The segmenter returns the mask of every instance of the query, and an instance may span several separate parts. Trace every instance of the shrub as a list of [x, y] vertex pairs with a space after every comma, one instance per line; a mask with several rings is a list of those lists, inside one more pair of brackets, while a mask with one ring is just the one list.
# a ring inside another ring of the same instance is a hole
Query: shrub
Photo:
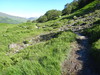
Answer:
[[64, 10], [63, 8], [62, 15], [70, 14], [72, 11], [72, 6], [68, 4], [66, 8]]
[[47, 19], [48, 21], [47, 16], [44, 15], [44, 16], [39, 17], [37, 20], [37, 21], [42, 23], [47, 21]]
[[46, 12], [45, 15], [46, 17], [47, 15], [47, 19], [50, 20], [54, 20], [61, 16], [61, 11], [57, 10], [50, 10]]

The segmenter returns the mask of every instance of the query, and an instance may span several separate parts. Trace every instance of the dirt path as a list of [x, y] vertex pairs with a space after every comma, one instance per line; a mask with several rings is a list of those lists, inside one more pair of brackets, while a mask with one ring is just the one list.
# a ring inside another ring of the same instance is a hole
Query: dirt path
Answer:
[[65, 60], [62, 65], [62, 75], [100, 75], [98, 74], [97, 74], [94, 72], [93, 63], [90, 63], [93, 61], [91, 60], [89, 55], [91, 54], [89, 52], [90, 48], [88, 42], [88, 38], [84, 36], [77, 34], [79, 35], [79, 39], [78, 37], [77, 42], [74, 42], [72, 46], [73, 48], [68, 59]]

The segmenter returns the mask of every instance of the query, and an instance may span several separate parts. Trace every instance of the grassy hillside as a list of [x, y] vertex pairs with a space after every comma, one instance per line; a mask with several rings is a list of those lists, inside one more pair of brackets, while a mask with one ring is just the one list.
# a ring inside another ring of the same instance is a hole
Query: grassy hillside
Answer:
[[0, 46], [1, 44], [0, 49], [3, 50], [7, 50], [8, 52], [8, 45], [15, 42], [23, 42], [21, 41], [25, 40], [26, 36], [28, 38], [30, 36], [34, 36], [40, 34], [42, 31], [42, 29], [39, 29], [35, 28], [35, 24], [30, 23], [16, 24], [18, 25], [8, 24], [2, 24], [1, 22], [0, 26], [0, 30], [1, 28], [0, 33], [0, 39], [1, 37], [0, 41], [1, 40], [0, 44], [1, 42]]
[[[75, 34], [74, 34], [71, 32], [64, 32], [57, 35], [59, 36], [51, 40], [46, 42], [42, 42], [33, 46], [31, 46], [23, 50], [20, 51], [22, 52], [15, 54], [9, 55], [9, 58], [8, 56], [4, 56], [8, 58], [2, 60], [1, 63], [2, 65], [0, 66], [4, 69], [2, 70], [1, 68], [2, 73], [1, 71], [1, 74], [6, 75], [6, 74], [9, 75], [23, 75], [23, 74], [27, 75], [31, 74], [29, 75], [40, 75], [38, 74], [45, 75], [49, 75], [47, 74], [52, 75], [52, 74], [56, 75], [55, 74], [59, 75], [61, 74], [60, 71], [60, 63], [65, 59], [66, 55], [66, 53], [68, 54], [70, 50], [70, 46], [71, 42], [75, 40]], [[6, 64], [7, 65], [3, 65], [2, 62]], [[73, 38], [70, 38], [71, 37]]]
[[[55, 20], [48, 21], [44, 23], [32, 23], [30, 22], [19, 24], [14, 24], [0, 23], [0, 75], [61, 75], [61, 64], [64, 60], [64, 59], [68, 58], [69, 54], [69, 53], [71, 50], [71, 43], [75, 41], [76, 41], [76, 37], [77, 37], [75, 33], [72, 32], [76, 31], [79, 32], [83, 32], [83, 34], [89, 37], [92, 48], [91, 50], [93, 57], [97, 59], [96, 61], [100, 60], [100, 55], [99, 57], [100, 51], [100, 28], [100, 9], [98, 8], [96, 8], [96, 4], [100, 2], [100, 1], [97, 0], [74, 12], [74, 13], [64, 16], [61, 17]], [[5, 15], [9, 17], [6, 20], [6, 17], [3, 17], [4, 15], [1, 17], [5, 19], [2, 20], [1, 18], [0, 20], [6, 22], [4, 21], [8, 22], [12, 21], [12, 19], [14, 19], [13, 21], [16, 23], [16, 20], [20, 18], [16, 18], [15, 20], [13, 16]], [[93, 9], [92, 11], [90, 10]]]
[[[30, 46], [20, 50], [18, 53], [15, 53], [13, 52], [15, 49], [9, 47], [9, 45], [14, 44], [16, 44], [22, 46], [24, 44], [25, 46], [27, 43], [25, 44], [25, 41], [28, 41], [30, 44], [30, 39], [34, 38], [32, 37], [37, 37], [37, 35], [44, 35], [50, 33], [50, 30], [47, 28], [48, 29], [38, 28], [35, 26], [38, 24], [34, 23], [27, 23], [12, 25], [14, 24], [2, 24], [1, 22], [0, 27], [0, 45], [0, 74], [3, 75], [24, 75], [22, 74], [28, 75], [28, 74], [32, 75], [45, 74], [47, 75], [49, 73], [50, 75], [55, 74], [61, 75], [59, 74], [61, 74], [60, 69], [61, 69], [60, 65], [62, 61], [66, 58], [66, 54], [68, 55], [71, 48], [70, 46], [71, 42], [75, 41], [76, 35], [74, 33], [70, 32], [54, 32], [57, 33], [51, 37], [54, 38], [48, 41], [45, 41], [41, 42], [38, 44]], [[55, 29], [53, 30], [55, 31]], [[33, 63], [33, 67], [32, 65]], [[70, 38], [71, 37], [73, 38]], [[27, 66], [24, 66], [25, 65]]]
[[91, 28], [84, 30], [84, 34], [89, 37], [91, 43], [95, 42], [96, 41], [100, 38], [100, 33], [99, 35], [100, 31], [100, 25], [96, 25]]
[[[91, 46], [91, 56], [92, 56], [94, 60], [96, 65], [100, 66], [100, 20], [99, 20], [93, 24], [96, 24], [91, 28], [87, 29], [83, 31], [84, 35], [88, 36], [89, 38], [89, 39]], [[100, 68], [98, 66], [99, 69], [97, 69], [99, 72]]]
[[3, 13], [0, 12], [0, 23], [7, 23], [12, 24], [16, 24], [20, 23], [25, 22], [28, 20], [26, 19], [21, 17], [13, 16]]
[[49, 29], [51, 31], [55, 29], [55, 30], [59, 30], [59, 28], [62, 28], [62, 30], [79, 30], [79, 28], [82, 29], [90, 27], [90, 25], [94, 25], [92, 24], [97, 21], [99, 19], [100, 15], [99, 11], [100, 12], [99, 8], [100, 10], [100, 7], [97, 6], [98, 3], [100, 3], [100, 1], [98, 0], [95, 1], [89, 4], [78, 10], [73, 13], [68, 15], [62, 16], [59, 18], [55, 20], [53, 20], [43, 23], [37, 23], [37, 26], [44, 29]]

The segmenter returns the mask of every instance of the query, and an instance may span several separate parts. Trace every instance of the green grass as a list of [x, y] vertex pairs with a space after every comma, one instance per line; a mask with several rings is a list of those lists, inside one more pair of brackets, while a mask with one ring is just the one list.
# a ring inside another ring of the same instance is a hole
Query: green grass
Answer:
[[73, 19], [74, 16], [81, 16], [85, 14], [89, 13], [95, 10], [96, 8], [96, 6], [99, 2], [100, 4], [100, 1], [98, 0], [96, 0], [94, 1], [80, 9], [71, 14], [67, 15], [62, 17], [62, 19]]
[[[1, 74], [6, 75], [61, 75], [61, 64], [63, 61], [68, 55], [70, 51], [71, 47], [70, 48], [71, 42], [75, 41], [76, 35], [74, 33], [70, 32], [62, 32], [57, 35], [59, 37], [57, 37], [46, 42], [42, 42], [38, 44], [28, 47], [25, 49], [20, 51], [19, 53], [10, 55], [8, 56], [6, 56], [2, 54], [5, 59], [3, 59], [1, 58], [0, 65], [1, 69], [0, 67]], [[3, 56], [0, 56], [0, 58], [1, 57]]]
[[[50, 39], [52, 40], [42, 42], [28, 47], [24, 49], [19, 51], [19, 52], [15, 54], [11, 54], [7, 55], [7, 51], [8, 52], [12, 50], [11, 48], [10, 50], [8, 46], [13, 43], [22, 44], [24, 43], [25, 44], [29, 43], [29, 39], [34, 37], [38, 35], [53, 32], [57, 32], [59, 28], [63, 26], [64, 25], [68, 25], [68, 21], [70, 21], [75, 16], [81, 16], [91, 11], [92, 8], [93, 10], [98, 2], [99, 1], [95, 1], [87, 5], [81, 9], [69, 15], [63, 16], [55, 20], [50, 21], [43, 23], [29, 23], [17, 24], [6, 24], [0, 23], [0, 75], [61, 75], [61, 64], [64, 60], [68, 56], [71, 49], [71, 44], [74, 40], [75, 41], [76, 36], [74, 33], [67, 31], [68, 32], [63, 32], [57, 33], [55, 36], [57, 37]], [[97, 18], [97, 22], [93, 23], [95, 24], [95, 26], [89, 29], [84, 30], [83, 33], [88, 36], [91, 42], [91, 45], [93, 42], [91, 53], [93, 50], [93, 54], [98, 60], [100, 59], [98, 56], [99, 56], [100, 40], [99, 42], [100, 34], [100, 23]], [[96, 53], [99, 55], [96, 57]], [[80, 24], [81, 24], [81, 22], [77, 23]], [[38, 27], [40, 28], [36, 28], [36, 26]], [[74, 20], [71, 21], [74, 22]]]
[[100, 38], [99, 40], [93, 43], [92, 48], [92, 55], [96, 62], [97, 63], [99, 64], [100, 62]]
[[[94, 27], [84, 30], [84, 32], [83, 33], [87, 36], [89, 37], [89, 41], [91, 45], [91, 48], [92, 46], [90, 53], [91, 51], [91, 56], [94, 58], [92, 59], [96, 62], [94, 62], [97, 66], [100, 66], [100, 25], [95, 25]], [[96, 22], [96, 24], [99, 24], [99, 22]], [[100, 69], [99, 67], [98, 68]]]
[[88, 36], [90, 41], [90, 43], [92, 43], [96, 41], [100, 38], [100, 25], [96, 24], [98, 25], [94, 25], [92, 28], [86, 29], [83, 31], [84, 35]]
[[[65, 32], [59, 33], [58, 37], [50, 40], [50, 41], [40, 43], [33, 46], [31, 46], [25, 49], [20, 51], [19, 53], [15, 54], [13, 54], [7, 55], [8, 52], [11, 51], [8, 46], [13, 43], [17, 43], [20, 44], [24, 43], [28, 43], [29, 39], [38, 35], [48, 33], [50, 31], [56, 31], [57, 28], [62, 25], [63, 22], [51, 21], [49, 21], [49, 22], [37, 24], [38, 23], [32, 23], [14, 24], [5, 24], [1, 23], [0, 26], [0, 74], [3, 75], [36, 75], [51, 75], [55, 74], [60, 75], [61, 73], [61, 65], [60, 65], [62, 61], [66, 58], [66, 54], [68, 55], [70, 50], [70, 46], [71, 42], [75, 40], [75, 36], [77, 36], [71, 32]], [[36, 26], [40, 26], [40, 29], [36, 28]], [[46, 28], [41, 28], [44, 26], [46, 26]]]
[[16, 24], [18, 25], [14, 24], [16, 25], [10, 24], [0, 24], [0, 52], [4, 51], [8, 51], [9, 49], [8, 50], [8, 45], [12, 43], [21, 43], [22, 42], [29, 37], [32, 37], [38, 35], [42, 33], [46, 33], [41, 29], [38, 29], [34, 26], [37, 26], [33, 23], [25, 23], [21, 24]]

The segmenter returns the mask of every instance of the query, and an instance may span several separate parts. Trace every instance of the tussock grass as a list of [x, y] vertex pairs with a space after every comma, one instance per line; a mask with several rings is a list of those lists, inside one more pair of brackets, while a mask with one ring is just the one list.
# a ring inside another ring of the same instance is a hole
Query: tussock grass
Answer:
[[67, 31], [69, 32], [63, 32], [59, 33], [57, 37], [46, 42], [44, 42], [25, 48], [27, 49], [22, 50], [18, 53], [13, 55], [6, 56], [5, 55], [6, 59], [2, 59], [4, 60], [0, 63], [1, 64], [0, 67], [2, 67], [1, 70], [3, 75], [24, 75], [22, 74], [29, 75], [60, 75], [61, 73], [61, 63], [67, 56], [67, 54], [69, 54], [71, 48], [70, 46], [71, 42], [75, 41], [76, 35], [74, 33]]

